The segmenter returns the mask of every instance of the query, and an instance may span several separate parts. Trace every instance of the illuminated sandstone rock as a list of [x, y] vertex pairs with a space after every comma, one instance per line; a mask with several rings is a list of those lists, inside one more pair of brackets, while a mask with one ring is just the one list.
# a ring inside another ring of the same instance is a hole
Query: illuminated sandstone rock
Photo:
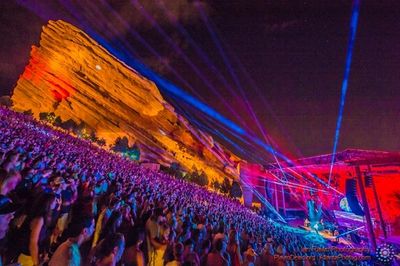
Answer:
[[202, 170], [212, 179], [221, 179], [225, 176], [236, 178], [234, 163], [238, 158], [214, 141], [212, 137], [191, 126], [187, 120], [175, 112], [173, 107], [165, 101], [155, 84], [116, 58], [87, 35], [79, 29], [63, 21], [49, 21], [48, 25], [43, 28], [39, 47], [33, 46], [29, 63], [20, 77], [12, 95], [15, 110], [20, 111], [31, 110], [37, 119], [40, 112], [53, 112], [64, 121], [71, 119], [78, 123], [83, 121], [90, 129], [95, 130], [99, 138], [104, 138], [108, 145], [113, 144], [117, 137], [127, 136], [131, 144], [135, 142], [140, 144], [142, 160], [156, 161], [164, 165], [173, 162], [178, 162], [188, 170], [195, 168]]

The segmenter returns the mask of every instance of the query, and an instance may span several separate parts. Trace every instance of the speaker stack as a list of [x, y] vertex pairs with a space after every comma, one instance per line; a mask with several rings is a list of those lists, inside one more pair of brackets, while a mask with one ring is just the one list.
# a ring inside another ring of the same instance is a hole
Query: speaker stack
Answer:
[[354, 179], [347, 179], [346, 182], [346, 196], [349, 206], [353, 213], [360, 216], [364, 216], [365, 214], [361, 206], [357, 197], [357, 181]]

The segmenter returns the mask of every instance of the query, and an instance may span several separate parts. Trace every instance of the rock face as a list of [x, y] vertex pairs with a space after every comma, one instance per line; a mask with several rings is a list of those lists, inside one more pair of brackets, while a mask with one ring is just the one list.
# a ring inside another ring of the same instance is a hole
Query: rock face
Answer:
[[234, 164], [240, 159], [214, 141], [212, 137], [191, 126], [187, 120], [175, 112], [173, 107], [165, 101], [155, 84], [142, 76], [136, 71], [117, 59], [82, 31], [74, 26], [62, 21], [49, 21], [48, 25], [43, 27], [39, 47], [33, 46], [29, 63], [20, 77], [12, 95], [15, 110], [20, 111], [30, 110], [37, 119], [40, 112], [53, 112], [64, 121], [71, 119], [78, 123], [84, 122], [90, 130], [94, 130], [99, 138], [104, 138], [108, 144], [113, 144], [116, 138], [127, 136], [131, 143], [139, 143], [141, 151], [141, 160], [155, 161], [163, 165], [177, 162], [188, 171], [194, 168], [204, 171], [210, 179], [220, 179], [224, 176], [238, 178]]

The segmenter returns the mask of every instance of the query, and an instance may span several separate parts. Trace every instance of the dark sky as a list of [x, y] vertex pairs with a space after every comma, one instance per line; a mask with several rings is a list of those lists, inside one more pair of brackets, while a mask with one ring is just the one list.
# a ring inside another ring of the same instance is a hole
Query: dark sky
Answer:
[[[199, 12], [202, 9], [237, 78], [261, 124], [285, 153], [302, 156], [330, 153], [332, 149], [349, 36], [349, 24], [351, 13], [351, 1], [276, 1], [260, 0], [227, 1], [223, 0], [198, 2], [186, 0], [164, 0], [164, 8], [159, 1], [142, 1], [135, 5], [135, 0], [57, 1], [39, 1], [7, 0], [1, 1], [0, 26], [0, 94], [9, 94], [28, 60], [31, 44], [38, 44], [41, 27], [50, 19], [64, 19], [87, 31], [91, 29], [117, 49], [124, 49], [147, 64], [156, 71], [242, 126], [247, 125], [260, 136], [254, 120], [246, 109], [237, 85], [212, 38]], [[398, 1], [362, 1], [347, 95], [338, 150], [351, 148], [400, 151], [400, 89], [400, 21], [399, 17], [400, 5]], [[168, 40], [146, 18], [143, 12], [152, 17], [174, 44], [186, 57], [174, 50]], [[152, 54], [134, 35], [133, 31], [139, 34], [161, 57]], [[166, 14], [166, 9], [192, 38], [187, 38]], [[209, 80], [211, 86], [197, 75], [187, 60]], [[173, 74], [171, 68], [194, 87], [189, 88]], [[223, 98], [241, 116], [240, 120], [225, 106]], [[206, 64], [195, 50], [200, 50], [209, 58]], [[253, 82], [243, 73], [242, 68], [247, 71]], [[193, 111], [197, 119], [205, 119]], [[229, 85], [223, 84], [222, 79], [226, 79]]]

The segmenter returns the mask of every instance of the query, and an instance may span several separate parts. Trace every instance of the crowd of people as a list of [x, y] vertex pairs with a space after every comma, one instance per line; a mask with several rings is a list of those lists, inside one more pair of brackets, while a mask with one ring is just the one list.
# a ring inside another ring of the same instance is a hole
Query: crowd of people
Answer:
[[316, 254], [304, 251], [304, 247], [316, 246], [300, 235], [286, 231], [282, 226], [263, 218], [234, 200], [194, 184], [174, 178], [164, 173], [144, 168], [135, 162], [96, 146], [88, 141], [74, 137], [35, 120], [29, 116], [0, 107], [0, 224], [1, 260], [4, 264], [17, 262], [23, 265], [153, 265], [157, 266], [172, 265], [314, 265], [310, 260], [287, 261], [279, 260], [276, 256], [290, 255], [311, 256]]

